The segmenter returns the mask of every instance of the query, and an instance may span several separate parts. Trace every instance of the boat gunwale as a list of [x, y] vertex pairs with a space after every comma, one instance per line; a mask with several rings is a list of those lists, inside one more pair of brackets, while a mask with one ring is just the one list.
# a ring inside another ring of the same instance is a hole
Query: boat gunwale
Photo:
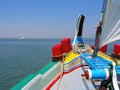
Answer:
[[9, 90], [19, 90], [26, 86], [26, 85], [38, 75], [40, 74], [43, 75], [44, 74], [49, 70], [55, 65], [59, 62], [54, 62], [52, 61], [49, 63], [36, 73], [35, 74], [31, 74], [27, 75], [24, 79], [19, 82]]

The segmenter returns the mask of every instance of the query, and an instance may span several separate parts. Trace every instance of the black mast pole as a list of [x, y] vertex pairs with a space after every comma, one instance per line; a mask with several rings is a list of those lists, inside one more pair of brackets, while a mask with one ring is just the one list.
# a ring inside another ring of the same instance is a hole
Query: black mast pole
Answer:
[[95, 40], [95, 45], [93, 53], [92, 58], [95, 58], [97, 55], [99, 48], [100, 38], [102, 30], [102, 26], [103, 22], [104, 14], [106, 7], [107, 0], [104, 0], [103, 4], [102, 11], [101, 11], [103, 15], [102, 14], [102, 19], [100, 21], [97, 26]]

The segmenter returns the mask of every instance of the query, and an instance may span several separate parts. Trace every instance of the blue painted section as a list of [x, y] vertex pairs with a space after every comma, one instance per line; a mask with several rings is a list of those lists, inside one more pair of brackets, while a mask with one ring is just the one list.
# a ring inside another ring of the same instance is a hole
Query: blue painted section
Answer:
[[116, 70], [117, 74], [120, 74], [120, 66], [116, 66]]
[[93, 62], [92, 58], [86, 58], [86, 56], [82, 55], [81, 54], [81, 58], [85, 60], [85, 61], [89, 66], [89, 67], [93, 69], [98, 69], [94, 66], [96, 65], [93, 65], [94, 61], [93, 63], [89, 61], [91, 61], [92, 60]]
[[88, 54], [84, 54], [84, 52], [81, 56], [81, 58], [83, 58], [87, 64], [88, 64], [90, 68], [94, 70], [97, 69], [102, 69], [106, 68], [109, 69], [110, 67], [111, 62], [105, 59], [98, 56], [96, 58], [92, 58], [92, 55]]
[[[80, 57], [85, 60], [85, 61], [89, 66], [92, 70], [105, 69], [110, 69], [111, 67], [112, 62], [107, 60], [108, 59], [102, 58], [98, 56], [94, 58], [93, 59], [91, 54], [86, 54], [82, 53], [82, 55]], [[120, 74], [120, 66], [116, 66], [116, 70], [117, 74]]]
[[84, 43], [83, 39], [81, 37], [77, 37], [75, 41], [75, 43], [80, 43], [78, 42], [83, 43]]
[[91, 70], [91, 76], [92, 74], [91, 79], [104, 79], [105, 80], [107, 76], [107, 74], [106, 70], [100, 69], [96, 70]]
[[80, 43], [84, 43], [83, 39], [81, 38], [83, 37], [76, 37], [74, 43], [75, 44]]

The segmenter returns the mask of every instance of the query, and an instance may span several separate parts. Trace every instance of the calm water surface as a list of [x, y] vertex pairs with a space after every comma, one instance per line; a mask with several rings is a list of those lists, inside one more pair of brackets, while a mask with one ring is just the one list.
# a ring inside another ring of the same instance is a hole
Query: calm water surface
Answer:
[[55, 39], [38, 39], [26, 40], [8, 39], [0, 39], [0, 90], [7, 90], [9, 89], [18, 82], [26, 76], [31, 73], [35, 73], [36, 72], [44, 66], [49, 62], [51, 61], [51, 47], [55, 44], [59, 42], [61, 40]]

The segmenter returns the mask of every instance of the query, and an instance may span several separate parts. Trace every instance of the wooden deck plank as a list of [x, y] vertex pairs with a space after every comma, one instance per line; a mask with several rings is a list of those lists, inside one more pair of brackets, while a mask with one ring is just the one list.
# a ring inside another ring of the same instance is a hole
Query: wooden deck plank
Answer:
[[[81, 74], [83, 74], [83, 72], [82, 68], [79, 68], [75, 70], [69, 73], [70, 74], [65, 74], [62, 79], [58, 90], [95, 90], [93, 85], [88, 81], [83, 78], [82, 78]], [[58, 80], [51, 89], [52, 90], [57, 90], [58, 86], [59, 80]]]

